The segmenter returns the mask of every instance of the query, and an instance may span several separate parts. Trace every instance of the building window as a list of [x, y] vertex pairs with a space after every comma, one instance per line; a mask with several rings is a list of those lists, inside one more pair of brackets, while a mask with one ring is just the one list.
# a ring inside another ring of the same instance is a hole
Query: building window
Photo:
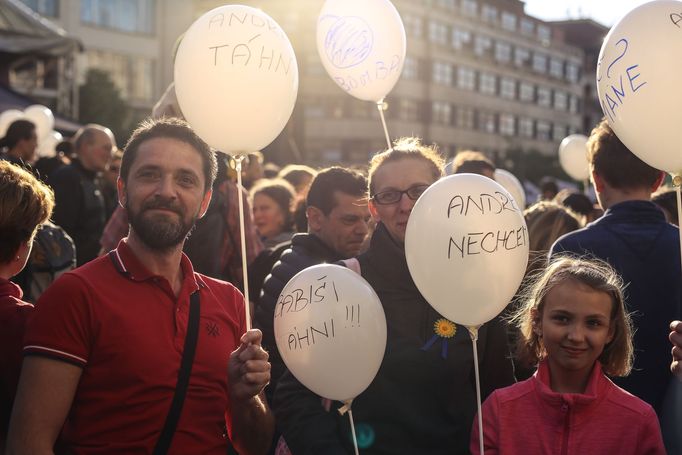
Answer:
[[551, 127], [549, 122], [542, 120], [538, 120], [536, 126], [536, 138], [539, 140], [546, 140], [544, 141], [550, 140], [550, 133]]
[[563, 78], [563, 61], [559, 59], [555, 58], [550, 58], [549, 68], [549, 72], [551, 76], [555, 77], [560, 79]]
[[500, 62], [506, 63], [510, 62], [511, 58], [511, 45], [508, 43], [497, 41], [495, 44], [495, 59]]
[[496, 76], [492, 74], [481, 72], [480, 75], [480, 82], [479, 89], [482, 94], [491, 95], [496, 95]]
[[418, 67], [418, 60], [412, 57], [406, 56], [404, 65], [401, 77], [406, 80], [414, 80], [418, 79], [419, 74]]
[[521, 117], [518, 122], [519, 132], [519, 136], [527, 138], [534, 138], [534, 123], [533, 119], [526, 117]]
[[489, 133], [495, 133], [496, 129], [495, 114], [491, 112], [483, 111], [478, 111], [478, 129], [484, 132]]
[[579, 108], [579, 99], [576, 95], [571, 95], [569, 98], [569, 111], [574, 114], [578, 112]]
[[520, 82], [519, 87], [519, 97], [520, 101], [525, 102], [535, 102], [535, 92], [534, 87], [532, 83], [524, 82]]
[[515, 135], [515, 117], [511, 114], [504, 113], [500, 114], [499, 121], [499, 131], [501, 135], [510, 136]]
[[530, 51], [524, 48], [516, 47], [514, 50], [514, 64], [518, 67], [524, 67], [530, 59]]
[[41, 15], [55, 18], [59, 16], [59, 0], [21, 0], [21, 2], [25, 4], [34, 11]]
[[567, 95], [566, 93], [558, 90], [557, 89], [554, 93], [554, 108], [558, 110], [564, 111], [567, 110], [568, 106], [568, 102]]
[[455, 0], [436, 0], [436, 5], [449, 10], [454, 10], [455, 8]]
[[567, 135], [567, 127], [556, 124], [553, 127], [553, 140], [558, 142], [564, 139]]
[[551, 30], [549, 26], [543, 25], [538, 24], [537, 31], [537, 35], [539, 40], [543, 42], [549, 42], [551, 37]]
[[547, 60], [547, 56], [543, 54], [537, 53], [533, 53], [533, 61], [532, 66], [534, 71], [538, 72], [543, 74], [546, 73]]
[[502, 12], [502, 27], [507, 30], [512, 32], [516, 30], [517, 20], [517, 16], [512, 13], [506, 12]]
[[516, 95], [516, 83], [514, 79], [506, 77], [502, 77], [500, 85], [500, 97], [510, 99], [515, 99]]
[[475, 17], [477, 14], [477, 4], [476, 0], [462, 0], [462, 10], [464, 14], [468, 16]]
[[456, 124], [458, 128], [465, 129], [473, 129], [475, 116], [474, 111], [472, 108], [464, 106], [458, 106], [456, 113]]
[[154, 0], [81, 0], [80, 17], [82, 23], [106, 28], [110, 28], [126, 32], [149, 34], [154, 33], [154, 19], [155, 13]]
[[478, 56], [482, 56], [486, 54], [488, 50], [492, 47], [492, 41], [488, 36], [476, 35], [474, 42], [474, 53]]
[[122, 97], [127, 100], [131, 100], [147, 102], [153, 101], [154, 61], [144, 57], [134, 56], [127, 56], [105, 51], [97, 51], [93, 50], [87, 52], [88, 67], [100, 69], [108, 72], [113, 82], [121, 92]]
[[446, 25], [438, 22], [429, 22], [429, 39], [432, 43], [445, 45], [447, 42], [448, 33], [448, 29]]
[[408, 121], [417, 121], [419, 117], [419, 106], [417, 100], [407, 99], [400, 99], [398, 109], [399, 113], [398, 115], [401, 120]]
[[497, 8], [493, 6], [484, 4], [482, 7], [481, 16], [483, 21], [486, 22], [493, 23], [493, 24], [497, 22], [498, 12]]
[[533, 36], [534, 34], [534, 24], [531, 20], [526, 18], [522, 18], [521, 21], [521, 31], [523, 35], [528, 36]]
[[475, 72], [473, 69], [465, 67], [459, 67], [457, 75], [457, 87], [461, 89], [468, 90], [475, 90]]
[[550, 107], [551, 103], [551, 90], [546, 87], [537, 87], [537, 104], [542, 107]]
[[451, 106], [449, 103], [441, 101], [433, 101], [432, 106], [432, 121], [435, 123], [448, 125], [451, 124]]
[[409, 14], [405, 14], [403, 17], [403, 21], [407, 36], [418, 38], [422, 37], [423, 29], [423, 25], [422, 18], [420, 17]]
[[464, 47], [471, 42], [471, 32], [467, 30], [460, 29], [456, 27], [453, 27], [452, 32], [452, 45], [454, 49], [460, 50]]
[[449, 86], [452, 86], [453, 70], [450, 64], [443, 62], [435, 61], [433, 62], [432, 71], [433, 71], [432, 78], [433, 82]]
[[566, 79], [570, 82], [574, 83], [578, 82], [579, 78], [579, 65], [575, 64], [576, 63], [567, 62], [566, 67]]

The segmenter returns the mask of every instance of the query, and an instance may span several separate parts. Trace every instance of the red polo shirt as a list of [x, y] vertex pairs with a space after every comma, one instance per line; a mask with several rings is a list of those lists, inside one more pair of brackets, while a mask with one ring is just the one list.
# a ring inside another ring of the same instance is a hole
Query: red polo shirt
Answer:
[[26, 323], [34, 308], [32, 304], [22, 301], [22, 290], [18, 285], [6, 279], [0, 278], [0, 447], [6, 433], [22, 361], [21, 351]]
[[227, 388], [227, 364], [230, 353], [237, 348], [241, 335], [245, 332], [243, 295], [230, 284], [195, 273], [189, 260], [183, 253], [181, 264], [184, 280], [177, 299], [168, 281], [149, 272], [137, 259], [125, 242], [121, 241], [115, 251], [115, 261], [104, 256], [60, 277], [41, 297], [27, 332], [24, 354], [50, 357], [82, 367], [83, 371], [62, 436], [72, 454], [123, 453], [151, 453], [165, 421], [176, 385], [189, 315], [189, 296], [198, 289], [200, 297], [200, 329], [191, 377], [182, 412], [169, 453], [182, 454], [199, 453], [224, 455], [226, 448], [225, 424], [229, 403]]

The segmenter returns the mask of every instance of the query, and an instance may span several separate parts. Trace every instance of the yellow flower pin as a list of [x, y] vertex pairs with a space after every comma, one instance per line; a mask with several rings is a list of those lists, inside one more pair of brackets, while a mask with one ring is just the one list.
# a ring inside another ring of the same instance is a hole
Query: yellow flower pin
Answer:
[[450, 338], [455, 336], [457, 330], [456, 325], [452, 322], [444, 318], [439, 318], [434, 324], [434, 330], [435, 334], [444, 338]]

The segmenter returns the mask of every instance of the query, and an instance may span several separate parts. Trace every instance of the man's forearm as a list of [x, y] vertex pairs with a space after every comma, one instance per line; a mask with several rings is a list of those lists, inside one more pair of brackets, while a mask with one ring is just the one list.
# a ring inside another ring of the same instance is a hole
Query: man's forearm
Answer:
[[261, 455], [267, 453], [271, 443], [274, 431], [274, 417], [268, 406], [263, 393], [262, 392], [257, 396], [245, 401], [238, 401], [231, 404], [232, 427], [231, 436], [232, 442], [234, 446], [241, 455]]

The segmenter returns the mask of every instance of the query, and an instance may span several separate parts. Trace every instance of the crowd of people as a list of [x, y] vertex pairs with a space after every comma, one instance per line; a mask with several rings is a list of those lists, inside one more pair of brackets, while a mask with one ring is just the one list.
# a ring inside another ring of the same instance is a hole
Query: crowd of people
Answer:
[[[404, 138], [374, 156], [365, 169], [290, 165], [280, 169], [255, 152], [245, 160], [239, 187], [234, 159], [211, 149], [182, 119], [164, 118], [142, 122], [121, 151], [109, 128], [87, 124], [51, 158], [35, 159], [36, 127], [24, 119], [13, 123], [0, 143], [0, 449], [8, 454], [192, 453], [287, 454], [353, 454], [354, 444], [348, 417], [339, 412], [344, 404], [314, 395], [288, 370], [277, 349], [272, 321], [277, 299], [290, 277], [320, 262], [346, 265], [361, 275], [377, 293], [387, 318], [387, 346], [381, 366], [371, 385], [353, 401], [354, 427], [360, 454], [426, 454], [479, 453], [482, 435], [484, 453], [649, 454], [682, 453], [682, 271], [676, 207], [658, 190], [665, 175], [632, 155], [603, 120], [592, 132], [587, 149], [597, 203], [580, 193], [562, 191], [545, 181], [540, 200], [524, 209], [531, 253], [523, 285], [502, 314], [480, 328], [477, 340], [484, 434], [479, 435], [474, 361], [467, 329], [443, 318], [426, 302], [409, 274], [404, 246], [407, 223], [419, 195], [447, 173], [472, 173], [494, 179], [495, 163], [479, 151], [462, 152], [448, 165], [436, 146], [422, 144], [419, 138]], [[244, 202], [245, 247], [249, 281], [243, 282], [238, 198]], [[250, 305], [254, 328], [247, 330], [246, 305]]]

